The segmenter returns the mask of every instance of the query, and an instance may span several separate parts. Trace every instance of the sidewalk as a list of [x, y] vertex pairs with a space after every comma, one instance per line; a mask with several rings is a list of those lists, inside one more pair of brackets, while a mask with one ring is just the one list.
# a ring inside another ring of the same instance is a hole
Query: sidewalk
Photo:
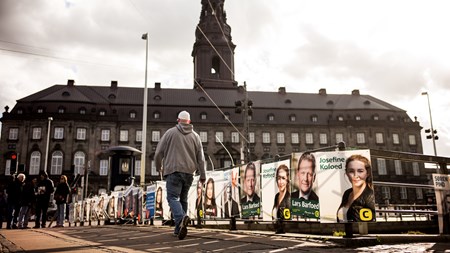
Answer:
[[[375, 250], [375, 245], [380, 244], [387, 248], [391, 244], [407, 244], [441, 242], [436, 246], [450, 248], [450, 236], [428, 235], [374, 235], [358, 236], [351, 238], [294, 233], [276, 234], [272, 231], [255, 231], [243, 230], [233, 231], [218, 229], [198, 229], [190, 226], [188, 237], [184, 240], [173, 239], [173, 227], [163, 226], [106, 225], [104, 226], [83, 226], [59, 228], [0, 230], [1, 253], [18, 252], [35, 252], [39, 253], [70, 252], [192, 252], [200, 251], [205, 252], [217, 251], [234, 252], [266, 252], [276, 250], [297, 252], [301, 248], [310, 252], [350, 252], [357, 247], [368, 247]], [[376, 250], [372, 252], [380, 252]]]

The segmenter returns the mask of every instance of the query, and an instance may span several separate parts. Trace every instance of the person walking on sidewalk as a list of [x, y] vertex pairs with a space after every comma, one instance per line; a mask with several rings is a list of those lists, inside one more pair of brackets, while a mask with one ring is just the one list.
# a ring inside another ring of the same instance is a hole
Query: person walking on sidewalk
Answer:
[[18, 228], [23, 229], [28, 229], [31, 227], [28, 227], [28, 222], [30, 214], [30, 210], [32, 206], [35, 201], [35, 196], [33, 180], [30, 180], [24, 184], [20, 200], [20, 210], [18, 220]]
[[11, 228], [15, 229], [18, 228], [17, 225], [17, 220], [19, 215], [20, 207], [20, 200], [21, 194], [23, 187], [25, 176], [25, 175], [21, 173], [17, 175], [17, 177], [8, 185], [7, 192], [7, 229], [11, 229]]
[[51, 195], [54, 191], [54, 186], [53, 181], [48, 178], [48, 176], [47, 172], [41, 170], [40, 175], [40, 180], [37, 187], [36, 206], [36, 215], [35, 224], [34, 228], [40, 228], [40, 222], [42, 229], [46, 227], [47, 216], [47, 212]]
[[57, 208], [57, 225], [54, 227], [64, 227], [65, 213], [66, 208], [67, 198], [70, 192], [70, 188], [67, 182], [67, 178], [65, 175], [61, 175], [60, 179], [60, 183], [57, 186], [55, 191], [54, 198], [56, 202]]
[[181, 240], [185, 238], [187, 234], [187, 226], [189, 223], [189, 218], [186, 214], [188, 205], [188, 193], [193, 181], [193, 175], [197, 170], [200, 175], [199, 183], [204, 184], [206, 178], [205, 171], [205, 162], [202, 144], [200, 137], [193, 129], [190, 118], [190, 115], [186, 110], [179, 113], [177, 121], [179, 123], [165, 132], [158, 144], [155, 154], [156, 169], [163, 174], [166, 184], [167, 199], [175, 221], [175, 227], [174, 234]]

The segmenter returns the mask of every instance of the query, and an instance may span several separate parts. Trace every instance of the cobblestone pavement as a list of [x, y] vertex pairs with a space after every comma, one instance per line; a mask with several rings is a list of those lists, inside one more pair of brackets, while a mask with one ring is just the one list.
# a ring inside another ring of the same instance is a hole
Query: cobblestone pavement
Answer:
[[442, 242], [417, 242], [399, 243], [402, 239], [411, 239], [406, 235], [395, 239], [396, 243], [370, 246], [346, 247], [344, 242], [354, 242], [358, 245], [371, 244], [376, 241], [376, 237], [348, 239], [296, 234], [290, 233], [276, 236], [273, 232], [251, 231], [236, 231], [189, 228], [189, 233], [185, 240], [179, 240], [172, 236], [173, 229], [169, 227], [149, 226], [115, 225], [117, 226], [94, 226], [17, 230], [0, 230], [1, 252], [126, 252], [256, 252], [372, 252], [376, 253], [411, 252], [450, 252], [450, 240]]

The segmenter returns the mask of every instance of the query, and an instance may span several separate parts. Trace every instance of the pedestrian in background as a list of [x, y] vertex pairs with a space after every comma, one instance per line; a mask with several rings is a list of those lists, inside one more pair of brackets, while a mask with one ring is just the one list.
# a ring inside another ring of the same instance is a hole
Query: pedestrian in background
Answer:
[[67, 178], [65, 175], [61, 175], [59, 184], [57, 186], [55, 191], [54, 198], [56, 202], [57, 208], [57, 225], [54, 227], [64, 227], [65, 214], [67, 199], [70, 192], [70, 188], [67, 182]]
[[7, 192], [8, 197], [7, 198], [7, 229], [12, 229], [10, 228], [16, 229], [17, 227], [17, 221], [20, 209], [20, 197], [23, 185], [23, 183], [25, 179], [25, 175], [21, 173], [17, 175], [17, 176], [13, 181], [13, 182], [8, 185]]
[[5, 215], [7, 207], [7, 202], [5, 194], [4, 189], [0, 188], [0, 229], [2, 228], [3, 224], [4, 215]]
[[186, 214], [188, 205], [188, 193], [193, 181], [193, 173], [198, 171], [200, 175], [200, 181], [203, 185], [206, 179], [205, 170], [205, 163], [203, 149], [201, 140], [199, 136], [193, 129], [190, 118], [190, 115], [186, 110], [179, 113], [177, 120], [178, 124], [166, 131], [158, 144], [155, 154], [156, 168], [160, 173], [162, 172], [166, 181], [166, 188], [167, 198], [169, 205], [174, 217], [175, 225], [174, 234], [181, 240], [185, 238], [187, 234], [187, 226], [189, 222], [189, 218]]
[[51, 195], [54, 191], [54, 186], [53, 181], [48, 178], [47, 172], [41, 170], [40, 175], [40, 181], [38, 182], [36, 200], [36, 213], [35, 224], [34, 228], [41, 228], [39, 227], [45, 228], [47, 219], [47, 212]]
[[18, 228], [21, 229], [28, 229], [31, 227], [28, 227], [28, 222], [30, 215], [31, 208], [34, 203], [35, 199], [35, 196], [33, 180], [29, 180], [24, 183], [21, 194], [20, 199], [20, 210], [18, 220]]

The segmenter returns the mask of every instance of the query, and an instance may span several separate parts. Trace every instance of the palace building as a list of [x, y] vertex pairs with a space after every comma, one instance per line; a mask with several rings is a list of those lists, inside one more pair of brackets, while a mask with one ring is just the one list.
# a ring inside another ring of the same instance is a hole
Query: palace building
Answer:
[[[412, 120], [403, 109], [398, 108], [378, 98], [362, 94], [357, 89], [344, 94], [328, 94], [324, 88], [314, 93], [294, 93], [282, 87], [269, 91], [253, 91], [234, 79], [234, 45], [224, 9], [224, 0], [214, 0], [211, 5], [206, 1], [202, 1], [202, 9], [192, 53], [194, 68], [193, 89], [181, 89], [165, 88], [163, 83], [155, 83], [153, 87], [148, 88], [146, 162], [145, 174], [146, 183], [159, 179], [153, 163], [154, 152], [160, 138], [166, 130], [176, 124], [177, 114], [184, 109], [190, 113], [194, 129], [202, 139], [208, 170], [226, 168], [244, 161], [262, 160], [332, 146], [344, 141], [347, 148], [374, 149], [423, 153], [420, 133], [421, 127], [417, 120]], [[2, 128], [0, 147], [0, 183], [5, 185], [15, 171], [15, 167], [29, 175], [36, 175], [44, 168], [46, 159], [50, 178], [57, 178], [62, 174], [74, 176], [90, 167], [89, 191], [95, 194], [101, 189], [106, 189], [109, 166], [108, 148], [116, 146], [128, 146], [142, 150], [143, 88], [121, 87], [119, 81], [112, 81], [109, 86], [100, 85], [96, 86], [77, 84], [73, 79], [64, 84], [57, 84], [18, 100], [13, 108], [5, 107], [1, 120]], [[422, 184], [428, 182], [423, 164], [393, 160], [373, 159], [374, 180], [404, 182]], [[400, 203], [404, 196], [404, 190], [386, 187], [390, 197]], [[424, 198], [420, 189], [406, 189], [409, 198]], [[140, 157], [136, 157], [135, 168], [138, 183], [140, 175]], [[377, 201], [386, 195], [386, 189], [377, 189]]]

